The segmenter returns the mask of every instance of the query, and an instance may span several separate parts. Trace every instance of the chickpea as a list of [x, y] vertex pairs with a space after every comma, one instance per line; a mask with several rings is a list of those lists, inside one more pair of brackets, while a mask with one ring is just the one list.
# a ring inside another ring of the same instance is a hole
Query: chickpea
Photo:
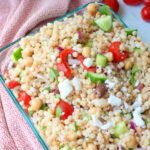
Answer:
[[24, 49], [22, 52], [22, 54], [23, 58], [30, 57], [33, 55], [33, 49]]
[[92, 15], [96, 14], [97, 10], [97, 5], [93, 3], [89, 4], [87, 7], [87, 11]]
[[23, 59], [23, 65], [26, 67], [31, 66], [33, 63], [33, 58], [31, 57], [25, 57], [27, 58]]
[[136, 148], [138, 144], [138, 143], [134, 135], [130, 135], [130, 137], [129, 137], [127, 142], [126, 143], [127, 147], [130, 148]]
[[71, 131], [68, 131], [68, 133], [66, 137], [68, 141], [73, 141], [77, 140], [78, 136], [73, 130], [69, 130]]
[[67, 48], [70, 44], [71, 43], [70, 39], [66, 38], [68, 39], [64, 39], [62, 43], [62, 47], [65, 48]]
[[84, 47], [82, 53], [83, 56], [86, 57], [90, 57], [91, 53], [91, 49], [88, 47]]
[[110, 52], [108, 52], [104, 54], [108, 61], [111, 62], [113, 61], [113, 54]]
[[96, 114], [97, 110], [95, 107], [91, 107], [93, 108], [90, 108], [89, 113], [91, 115]]
[[87, 147], [87, 148], [84, 149], [86, 150], [97, 150], [97, 146], [91, 143], [89, 143]]
[[127, 59], [125, 62], [125, 69], [127, 70], [131, 69], [134, 63], [133, 62], [131, 59]]
[[31, 109], [35, 111], [39, 110], [42, 105], [42, 101], [41, 100], [37, 98], [38, 99], [34, 99], [30, 101]]

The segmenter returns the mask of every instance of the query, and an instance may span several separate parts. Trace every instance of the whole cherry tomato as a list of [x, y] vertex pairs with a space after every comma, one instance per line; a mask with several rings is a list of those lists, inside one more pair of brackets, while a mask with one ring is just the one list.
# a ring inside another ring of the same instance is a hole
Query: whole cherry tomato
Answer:
[[143, 0], [144, 2], [145, 7], [146, 6], [150, 6], [150, 0]]
[[141, 15], [144, 20], [150, 22], [150, 6], [147, 6], [143, 8], [141, 12]]
[[119, 9], [119, 4], [118, 0], [103, 0], [103, 2], [109, 6], [117, 13]]
[[124, 0], [125, 3], [129, 5], [137, 5], [143, 2], [141, 1], [143, 0]]
[[18, 100], [19, 102], [23, 101], [24, 102], [24, 106], [28, 107], [29, 105], [30, 99], [31, 101], [31, 96], [26, 93], [25, 91], [20, 91], [22, 92], [19, 92], [18, 96]]
[[126, 59], [129, 55], [130, 54], [126, 51], [121, 52], [120, 49], [121, 42], [117, 41], [115, 42], [114, 42], [110, 45], [109, 50], [111, 52], [112, 52], [114, 60], [112, 61], [116, 62], [120, 62]]
[[67, 118], [71, 115], [73, 115], [71, 114], [75, 111], [74, 110], [73, 106], [66, 102], [62, 100], [60, 100], [56, 105], [55, 109], [55, 113], [57, 117], [58, 117], [62, 120], [68, 119]]
[[6, 83], [8, 88], [11, 89], [12, 89], [20, 85], [21, 84], [17, 81], [14, 80], [10, 81], [7, 83]]

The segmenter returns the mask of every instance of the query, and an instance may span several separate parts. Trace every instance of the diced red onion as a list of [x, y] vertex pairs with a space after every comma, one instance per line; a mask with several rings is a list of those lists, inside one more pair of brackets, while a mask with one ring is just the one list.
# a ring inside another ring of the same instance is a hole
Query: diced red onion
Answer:
[[130, 121], [130, 128], [136, 131], [136, 124], [132, 121]]
[[84, 37], [83, 32], [78, 31], [77, 34], [78, 32], [78, 36], [81, 41]]
[[57, 47], [57, 49], [60, 51], [62, 51], [65, 50], [61, 47]]
[[141, 91], [143, 89], [145, 85], [142, 83], [140, 83], [136, 88]]

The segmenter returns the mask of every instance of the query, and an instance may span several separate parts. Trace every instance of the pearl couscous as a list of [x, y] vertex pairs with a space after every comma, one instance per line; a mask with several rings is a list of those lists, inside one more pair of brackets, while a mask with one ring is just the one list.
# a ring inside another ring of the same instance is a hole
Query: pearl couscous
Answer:
[[35, 126], [51, 150], [108, 150], [137, 149], [150, 150], [150, 55], [147, 44], [143, 43], [136, 34], [136, 30], [127, 29], [112, 16], [111, 12], [107, 6], [102, 6], [92, 3], [87, 6], [87, 10], [81, 15], [75, 15], [62, 21], [56, 21], [43, 26], [38, 33], [26, 37], [21, 40], [19, 44], [19, 48], [12, 53], [13, 66], [9, 67], [5, 74], [6, 84], [12, 91], [24, 109], [29, 115]]

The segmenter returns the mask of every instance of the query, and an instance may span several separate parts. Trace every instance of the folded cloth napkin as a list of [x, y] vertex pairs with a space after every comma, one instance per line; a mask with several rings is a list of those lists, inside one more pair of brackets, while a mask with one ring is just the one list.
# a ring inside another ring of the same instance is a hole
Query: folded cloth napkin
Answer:
[[[1, 28], [0, 37], [0, 48], [6, 45], [22, 36], [42, 22], [48, 19], [60, 16], [64, 14], [69, 10], [73, 9], [78, 6], [84, 3], [89, 2], [93, 0], [0, 0], [0, 30]], [[0, 150], [41, 150], [42, 148], [40, 144], [30, 128], [8, 95], [0, 83]]]

